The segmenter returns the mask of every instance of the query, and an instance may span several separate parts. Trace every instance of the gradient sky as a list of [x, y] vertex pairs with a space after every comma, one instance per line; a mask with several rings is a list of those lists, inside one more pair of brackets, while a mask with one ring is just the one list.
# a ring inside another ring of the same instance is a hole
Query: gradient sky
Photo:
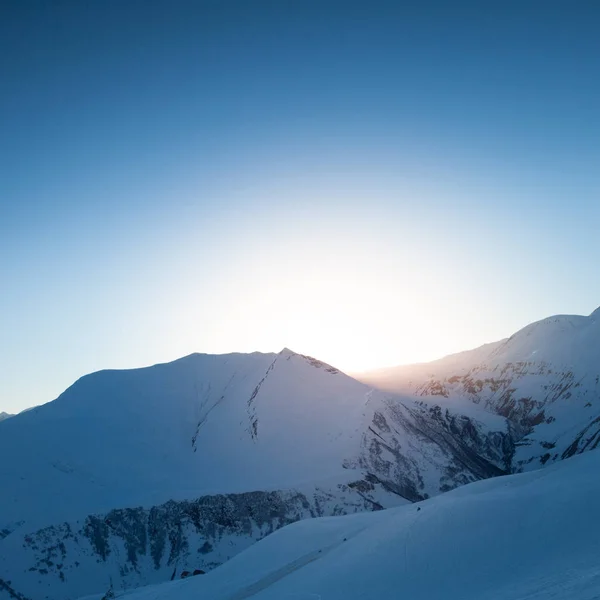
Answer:
[[310, 2], [53, 1], [9, 0], [0, 5], [0, 410], [15, 411], [53, 399], [83, 373], [106, 368], [128, 368], [170, 360], [192, 352], [277, 351], [286, 345], [351, 371], [430, 359], [504, 337], [530, 322], [555, 313], [588, 314], [600, 304], [600, 5], [596, 2]]

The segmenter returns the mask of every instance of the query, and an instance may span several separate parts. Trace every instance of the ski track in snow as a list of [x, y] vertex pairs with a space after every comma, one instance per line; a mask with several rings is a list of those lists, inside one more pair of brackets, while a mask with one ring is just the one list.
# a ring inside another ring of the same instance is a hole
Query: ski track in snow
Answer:
[[[287, 564], [245, 588], [225, 598], [225, 600], [245, 600], [268, 588], [282, 579], [287, 576], [309, 564], [320, 559], [335, 547], [340, 545], [337, 543], [308, 553]], [[300, 594], [296, 597], [300, 598]]]

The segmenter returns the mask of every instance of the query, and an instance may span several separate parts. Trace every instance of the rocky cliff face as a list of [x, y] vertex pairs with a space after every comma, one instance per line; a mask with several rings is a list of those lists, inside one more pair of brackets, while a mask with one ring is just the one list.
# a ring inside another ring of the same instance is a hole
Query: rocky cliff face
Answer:
[[357, 467], [375, 475], [388, 486], [391, 491], [413, 502], [419, 501], [473, 481], [509, 473], [514, 447], [514, 433], [505, 419], [485, 416], [486, 422], [477, 418], [483, 415], [468, 416], [424, 401], [420, 402], [407, 398], [389, 396], [384, 398], [374, 411], [371, 422], [364, 430], [361, 441], [361, 451], [355, 460], [346, 461], [349, 466]]
[[404, 500], [389, 494], [375, 476], [346, 482], [288, 490], [205, 496], [189, 501], [171, 501], [149, 508], [120, 508], [101, 514], [90, 515], [83, 519], [53, 525], [25, 533], [17, 531], [4, 540], [0, 562], [0, 597], [35, 600], [42, 599], [74, 599], [91, 592], [112, 588], [120, 590], [166, 581], [196, 571], [209, 571], [280, 527], [302, 519], [377, 510], [402, 504]]
[[464, 409], [465, 404], [477, 405], [508, 420], [514, 445], [509, 471], [517, 472], [542, 466], [600, 446], [600, 319], [597, 311], [588, 317], [570, 316], [552, 317], [530, 325], [503, 341], [427, 364], [369, 374], [363, 379], [376, 387], [415, 395], [455, 410]]
[[565, 369], [540, 362], [507, 363], [493, 368], [481, 365], [473, 367], [466, 375], [456, 375], [426, 382], [416, 388], [415, 393], [424, 396], [441, 396], [450, 400], [457, 398], [467, 399], [507, 418], [516, 434], [516, 442], [512, 470], [516, 472], [554, 462], [597, 447], [600, 443], [600, 393], [599, 376], [594, 373], [583, 373], [576, 368]]

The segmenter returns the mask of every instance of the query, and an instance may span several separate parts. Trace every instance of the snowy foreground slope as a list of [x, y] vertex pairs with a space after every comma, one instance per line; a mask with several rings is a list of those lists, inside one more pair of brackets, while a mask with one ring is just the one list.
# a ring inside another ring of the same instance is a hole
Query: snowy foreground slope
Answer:
[[380, 370], [360, 375], [360, 380], [380, 389], [398, 393], [415, 394], [442, 407], [451, 406], [456, 410], [469, 411], [463, 407], [475, 404], [509, 419], [518, 440], [512, 462], [512, 471], [519, 471], [539, 467], [600, 446], [600, 308], [588, 317], [559, 315], [529, 325], [509, 338], [474, 350], [453, 355], [431, 363]]
[[413, 600], [590, 600], [600, 598], [600, 521], [598, 514], [600, 452], [592, 451], [546, 469], [474, 483], [420, 503], [374, 513], [303, 521], [280, 530], [207, 575], [139, 590], [123, 597], [129, 600], [194, 600], [202, 598], [213, 600], [354, 600], [362, 599], [395, 600], [402, 598]]
[[472, 481], [506, 473], [510, 467], [513, 433], [506, 420], [472, 405], [467, 416], [449, 406], [446, 410], [416, 399], [376, 392], [330, 366], [286, 349], [278, 354], [193, 355], [169, 364], [128, 371], [103, 371], [82, 378], [55, 401], [0, 422], [0, 455], [12, 458], [0, 463], [0, 598], [67, 600], [106, 589], [111, 578], [117, 590], [170, 580], [186, 570], [212, 569], [278, 528], [304, 518], [378, 510], [420, 500]]

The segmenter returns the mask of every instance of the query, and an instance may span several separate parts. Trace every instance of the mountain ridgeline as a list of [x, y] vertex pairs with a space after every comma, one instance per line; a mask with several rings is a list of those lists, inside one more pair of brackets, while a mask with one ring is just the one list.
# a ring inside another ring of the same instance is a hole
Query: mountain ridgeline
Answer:
[[326, 364], [286, 349], [277, 354], [192, 355], [173, 362], [137, 370], [99, 372], [83, 377], [54, 401], [0, 422], [0, 453], [12, 459], [0, 463], [3, 493], [0, 497], [0, 598], [67, 600], [105, 591], [112, 584], [116, 591], [180, 578], [182, 574], [209, 571], [286, 524], [314, 517], [376, 511], [421, 501], [471, 482], [540, 467], [600, 446], [600, 313], [586, 317], [554, 317], [530, 325], [508, 339], [431, 363], [374, 372], [355, 379]]
[[507, 339], [475, 350], [450, 356], [431, 363], [376, 371], [365, 375], [361, 380], [381, 390], [397, 393], [414, 395], [443, 406], [479, 406], [492, 413], [505, 417], [510, 424], [515, 442], [511, 471], [518, 472], [555, 462], [600, 446], [600, 308], [588, 317], [559, 315], [531, 324]]

